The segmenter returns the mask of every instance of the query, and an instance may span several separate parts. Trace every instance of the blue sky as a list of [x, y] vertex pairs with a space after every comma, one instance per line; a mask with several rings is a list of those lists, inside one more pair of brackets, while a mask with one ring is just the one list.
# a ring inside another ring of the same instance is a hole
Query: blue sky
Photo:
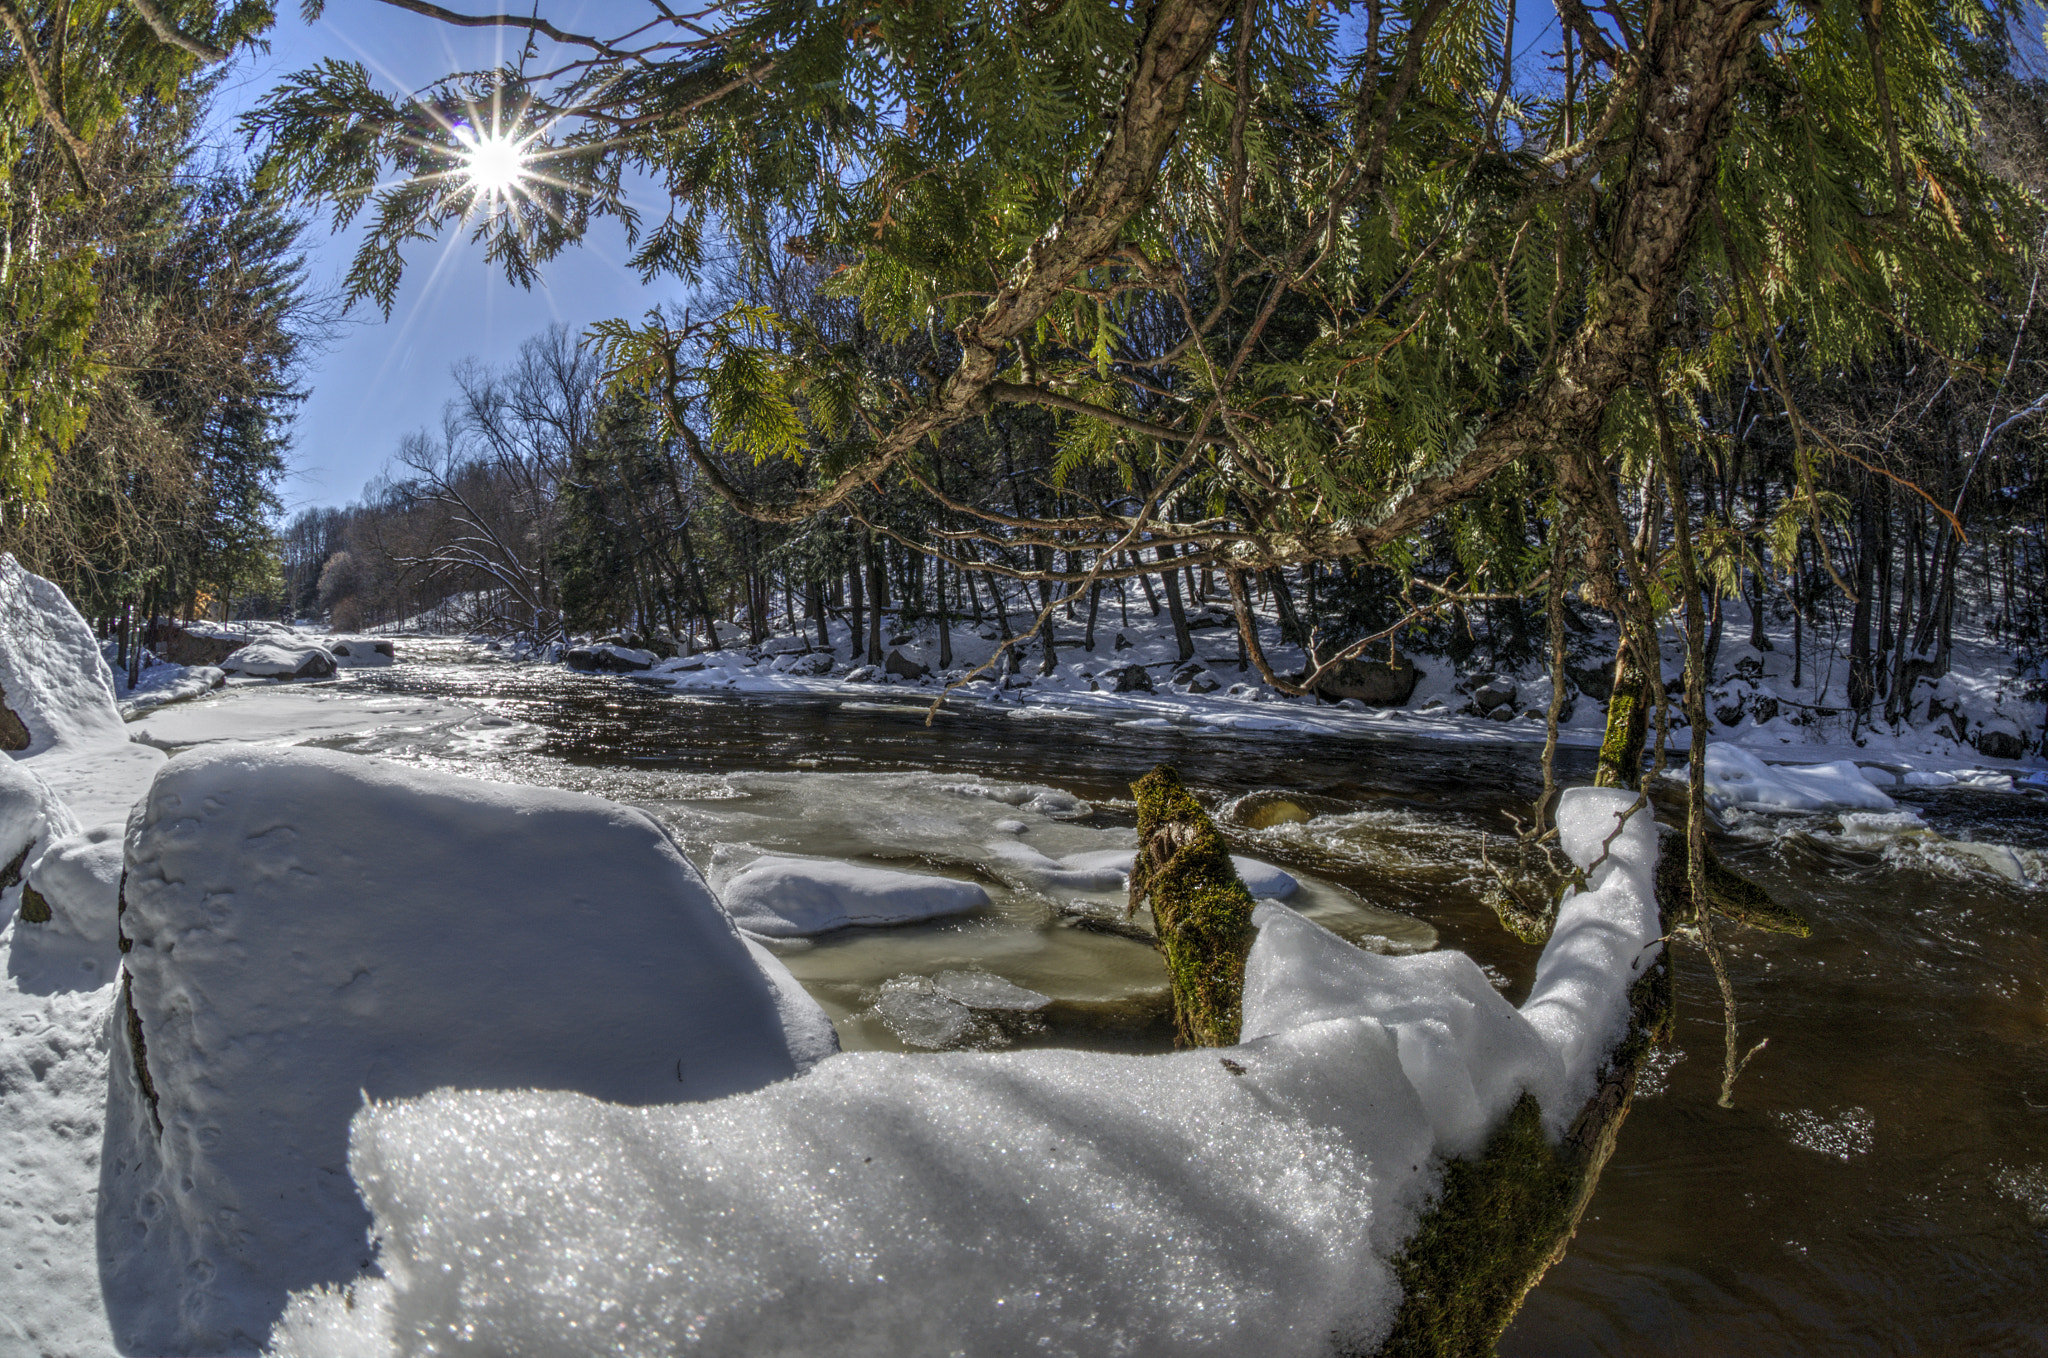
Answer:
[[[294, 432], [293, 473], [283, 490], [288, 514], [308, 505], [342, 504], [358, 497], [366, 481], [379, 472], [408, 431], [436, 425], [451, 389], [450, 367], [466, 357], [497, 365], [512, 359], [523, 340], [558, 320], [580, 331], [595, 320], [622, 315], [636, 317], [659, 301], [682, 296], [682, 285], [668, 281], [648, 289], [624, 262], [627, 247], [615, 225], [604, 222], [583, 247], [565, 254], [530, 293], [508, 282], [462, 236], [412, 248], [402, 289], [388, 321], [373, 307], [358, 305], [341, 324], [325, 351], [312, 358], [305, 380], [312, 394], [300, 408]], [[332, 0], [323, 19], [309, 26], [291, 3], [281, 3], [269, 54], [242, 57], [218, 96], [217, 119], [231, 138], [230, 119], [291, 73], [327, 57], [361, 60], [384, 89], [411, 91], [445, 72], [493, 64], [504, 38], [494, 31], [459, 29], [367, 0]], [[312, 279], [315, 288], [339, 291], [359, 233], [331, 234], [324, 216], [307, 232]], [[637, 3], [549, 6], [549, 18], [573, 31], [581, 19], [608, 30], [605, 13], [645, 13]]]

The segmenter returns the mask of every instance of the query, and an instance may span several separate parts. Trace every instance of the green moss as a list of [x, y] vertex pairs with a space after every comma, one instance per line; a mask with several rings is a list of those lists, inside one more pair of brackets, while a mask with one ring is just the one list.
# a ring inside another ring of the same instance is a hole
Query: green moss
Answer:
[[1239, 1038], [1245, 961], [1251, 945], [1253, 898], [1238, 878], [1223, 837], [1172, 768], [1161, 765], [1132, 786], [1139, 810], [1139, 849], [1130, 878], [1131, 910], [1149, 898], [1173, 994], [1177, 1044], [1185, 1047], [1233, 1045]]
[[1625, 645], [1617, 658], [1615, 680], [1607, 708], [1606, 723], [1594, 785], [1640, 791], [1644, 747], [1647, 740], [1649, 707], [1646, 698], [1650, 682]]
[[1386, 1358], [1439, 1358], [1490, 1353], [1525, 1295], [1572, 1230], [1585, 1171], [1545, 1136], [1538, 1101], [1525, 1092], [1478, 1157], [1446, 1162], [1442, 1191], [1393, 1265], [1405, 1296], [1394, 1330], [1377, 1351]]
[[24, 885], [18, 915], [24, 922], [37, 924], [48, 923], [52, 918], [52, 912], [45, 898], [31, 885]]

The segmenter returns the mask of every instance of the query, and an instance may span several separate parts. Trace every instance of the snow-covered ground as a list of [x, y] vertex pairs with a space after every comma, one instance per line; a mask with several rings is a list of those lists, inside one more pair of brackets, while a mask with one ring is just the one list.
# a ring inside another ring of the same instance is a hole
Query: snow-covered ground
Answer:
[[[1334, 1334], [1370, 1344], [1399, 1300], [1388, 1263], [1433, 1193], [1443, 1157], [1470, 1152], [1524, 1090], [1537, 1096], [1553, 1134], [1576, 1112], [1619, 1036], [1628, 985], [1661, 943], [1649, 879], [1656, 830], [1639, 814], [1601, 855], [1626, 795], [1575, 789], [1560, 812], [1567, 853], [1588, 868], [1518, 1010], [1464, 954], [1433, 950], [1434, 932], [1303, 874], [1240, 859], [1260, 906], [1241, 1047], [1153, 1058], [1000, 1046], [978, 1038], [1091, 985], [1075, 931], [1037, 930], [1039, 951], [962, 954], [961, 939], [1024, 935], [823, 927], [962, 909], [969, 925], [1031, 910], [1117, 915], [1131, 843], [1057, 788], [927, 775], [723, 774], [647, 814], [567, 792], [463, 779], [299, 744], [368, 737], [490, 741], [507, 723], [468, 705], [319, 683], [230, 682], [123, 723], [105, 660], [62, 596], [0, 557], [0, 687], [33, 741], [0, 765], [0, 869], [22, 856], [0, 904], [0, 1243], [0, 1350], [11, 1352], [577, 1352], [774, 1352], [1321, 1352]], [[1108, 692], [1083, 658], [1060, 677], [1001, 692], [1002, 711], [1188, 725], [1540, 739], [1540, 722], [1447, 712], [1462, 680], [1429, 673], [1409, 709], [1374, 711], [1197, 691]], [[1827, 806], [1844, 838], [2037, 885], [2039, 858], [1941, 839], [1891, 802], [1869, 766], [1800, 771], [1758, 763], [1753, 741], [1710, 761], [1710, 784], [1739, 834], [1769, 805]], [[751, 659], [733, 649], [647, 678], [684, 689], [875, 693], [842, 675], [798, 675], [795, 648]], [[1360, 813], [1274, 823], [1258, 835], [1342, 857]], [[845, 1002], [818, 1003], [860, 949], [896, 948], [896, 979]], [[1174, 670], [1169, 633], [1100, 657]], [[1921, 779], [1977, 771], [1953, 753]]]

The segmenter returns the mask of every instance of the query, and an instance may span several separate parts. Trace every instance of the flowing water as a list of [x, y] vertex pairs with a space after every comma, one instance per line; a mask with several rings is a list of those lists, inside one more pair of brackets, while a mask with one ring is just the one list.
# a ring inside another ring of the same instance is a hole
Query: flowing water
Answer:
[[[1769, 1039], [1744, 1072], [1733, 1110], [1717, 1107], [1722, 1041], [1718, 993], [1696, 946], [1678, 947], [1678, 1041], [1650, 1070], [1571, 1253], [1533, 1293], [1500, 1349], [1503, 1355], [2048, 1354], [2048, 804], [2020, 796], [1936, 789], [1910, 797], [1934, 835], [1852, 817], [1738, 817], [1716, 844], [1721, 855], [1813, 919], [1810, 939], [1728, 931], [1744, 1047]], [[351, 746], [473, 773], [588, 790], [648, 807], [716, 878], [724, 854], [785, 850], [919, 866], [983, 880], [995, 903], [977, 916], [884, 930], [852, 930], [781, 950], [853, 1046], [1054, 1044], [1166, 1049], [1164, 979], [1152, 950], [1123, 924], [1112, 893], [1061, 902], [1029, 888], [975, 849], [1013, 805], [948, 789], [967, 779], [1020, 803], [1044, 786], [1071, 796], [1029, 803], [1033, 847], [1057, 854], [1129, 839], [1129, 782], [1165, 761], [1222, 811], [1237, 852], [1286, 867], [1305, 883], [1295, 904], [1366, 947], [1465, 949], [1518, 1001], [1531, 981], [1536, 951], [1502, 932], [1484, 902], [1479, 850], [1541, 787], [1537, 749], [1142, 729], [970, 704], [948, 708], [931, 726], [912, 695], [878, 689], [873, 700], [677, 696], [630, 682], [500, 664], [469, 648], [447, 647], [431, 662], [356, 673], [352, 684], [455, 698], [487, 714], [460, 731], [395, 732]], [[943, 971], [989, 972], [1054, 998], [1038, 1013], [933, 1032], [917, 1027], [913, 987]], [[1252, 814], [1277, 790], [1309, 817], [1251, 830]], [[1562, 753], [1560, 775], [1584, 782], [1590, 756]]]

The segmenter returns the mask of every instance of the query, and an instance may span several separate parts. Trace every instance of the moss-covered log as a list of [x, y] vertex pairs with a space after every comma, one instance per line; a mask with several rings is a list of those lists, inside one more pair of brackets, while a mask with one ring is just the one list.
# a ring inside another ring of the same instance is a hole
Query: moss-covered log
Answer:
[[1139, 846], [1130, 876], [1130, 911], [1149, 899], [1172, 990], [1177, 1044], [1186, 1047], [1234, 1045], [1239, 1039], [1245, 962], [1254, 936], [1251, 922], [1254, 900], [1236, 873], [1225, 842], [1208, 815], [1169, 766], [1160, 765], [1132, 786], [1139, 813]]
[[1630, 1106], [1640, 1066], [1652, 1046], [1669, 1039], [1672, 1012], [1670, 975], [1666, 954], [1662, 954], [1632, 988], [1630, 1031], [1613, 1055], [1599, 1085], [1557, 1144], [1548, 1140], [1537, 1101], [1525, 1092], [1478, 1156], [1446, 1163], [1442, 1190], [1393, 1264], [1404, 1293], [1392, 1332], [1375, 1352], [1381, 1358], [1458, 1358], [1490, 1354], [1526, 1296], [1551, 1265], [1562, 1259], [1592, 1196]]

